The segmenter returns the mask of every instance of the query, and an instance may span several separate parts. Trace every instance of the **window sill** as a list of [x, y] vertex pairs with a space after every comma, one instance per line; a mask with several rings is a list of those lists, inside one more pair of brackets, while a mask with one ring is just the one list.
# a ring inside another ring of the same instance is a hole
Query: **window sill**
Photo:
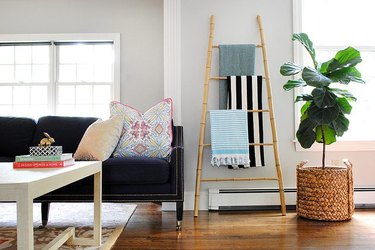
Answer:
[[[344, 151], [342, 152], [349, 151], [355, 152], [360, 151], [375, 151], [375, 141], [339, 141], [331, 145], [327, 145], [326, 147], [326, 151]], [[295, 145], [296, 151], [322, 151], [322, 144], [318, 143], [314, 143], [311, 148], [306, 149], [302, 148], [296, 139], [292, 141], [296, 144]]]

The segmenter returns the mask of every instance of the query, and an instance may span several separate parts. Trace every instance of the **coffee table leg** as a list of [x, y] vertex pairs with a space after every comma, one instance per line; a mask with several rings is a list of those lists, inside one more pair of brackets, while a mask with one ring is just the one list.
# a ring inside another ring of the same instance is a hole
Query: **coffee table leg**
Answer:
[[94, 175], [94, 240], [95, 244], [100, 246], [101, 244], [101, 233], [102, 229], [101, 222], [102, 210], [101, 212], [102, 200], [102, 175], [101, 171]]
[[17, 241], [18, 249], [33, 249], [34, 244], [33, 235], [33, 200], [28, 196], [27, 192], [23, 192], [25, 193], [18, 199], [17, 204]]

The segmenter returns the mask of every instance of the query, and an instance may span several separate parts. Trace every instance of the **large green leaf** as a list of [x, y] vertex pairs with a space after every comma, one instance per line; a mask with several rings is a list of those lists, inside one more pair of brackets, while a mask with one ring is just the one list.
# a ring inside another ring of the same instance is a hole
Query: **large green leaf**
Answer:
[[334, 59], [330, 59], [330, 60], [325, 62], [320, 65], [320, 67], [319, 71], [323, 74], [327, 73], [328, 67]]
[[329, 88], [314, 88], [312, 92], [312, 94], [315, 105], [319, 107], [320, 108], [331, 107], [335, 105], [336, 105], [336, 98], [337, 96], [333, 93], [329, 91]]
[[334, 82], [339, 82], [343, 84], [347, 84], [351, 82], [352, 81], [361, 83], [365, 83], [366, 82], [361, 79], [361, 73], [354, 67], [349, 67], [345, 68], [341, 68], [341, 69], [328, 74], [326, 75]]
[[354, 101], [356, 101], [356, 98], [349, 92], [347, 90], [334, 88], [330, 88], [330, 90], [334, 93], [338, 95], [340, 95], [344, 97], [349, 100]]
[[280, 67], [280, 73], [285, 76], [289, 76], [297, 74], [301, 72], [303, 68], [295, 63], [289, 62], [287, 63], [286, 63]]
[[296, 136], [300, 144], [303, 148], [310, 148], [315, 141], [316, 136], [314, 130], [314, 129], [317, 124], [315, 122], [308, 118], [304, 119], [306, 120], [301, 121], [301, 122], [297, 131]]
[[[331, 144], [335, 142], [336, 142], [336, 135], [335, 130], [330, 127], [327, 125], [316, 126], [316, 141], [320, 143], [324, 143], [327, 145]], [[324, 138], [323, 140], [323, 136], [324, 134]]]
[[332, 123], [332, 126], [338, 136], [342, 136], [344, 133], [344, 132], [348, 130], [349, 122], [349, 121], [344, 115], [340, 113], [336, 120], [335, 119]]
[[339, 98], [336, 99], [336, 100], [339, 107], [342, 113], [346, 114], [350, 114], [352, 109], [352, 107], [348, 101], [347, 98], [343, 97]]
[[310, 55], [313, 61], [315, 69], [316, 68], [318, 67], [318, 63], [316, 60], [316, 54], [315, 50], [313, 46], [313, 42], [311, 41], [306, 33], [300, 33], [298, 34], [293, 34], [292, 40], [294, 41], [296, 40], [300, 42], [306, 49]]
[[301, 107], [300, 112], [301, 112], [301, 116], [302, 116], [306, 113], [308, 112], [306, 112], [312, 103], [312, 101], [308, 101]]
[[301, 94], [302, 95], [298, 95], [296, 98], [295, 102], [304, 101], [313, 101], [313, 97], [311, 95], [307, 94]]
[[288, 80], [288, 82], [287, 83], [283, 85], [283, 89], [287, 91], [292, 89], [296, 87], [306, 86], [306, 82], [304, 80], [300, 79], [296, 80]]
[[325, 108], [321, 108], [317, 107], [313, 102], [308, 109], [308, 114], [309, 118], [318, 124], [329, 124], [334, 121], [338, 117], [339, 113], [340, 110], [339, 110], [338, 106], [329, 107]]
[[319, 87], [330, 86], [328, 85], [332, 82], [331, 79], [330, 79], [319, 72], [317, 70], [310, 67], [305, 67], [302, 72], [302, 77], [303, 79], [307, 84], [308, 85], [315, 87]]
[[334, 58], [335, 60], [329, 65], [328, 70], [330, 72], [346, 67], [352, 67], [356, 65], [362, 61], [359, 51], [352, 47], [347, 47], [346, 49], [338, 51], [335, 56]]

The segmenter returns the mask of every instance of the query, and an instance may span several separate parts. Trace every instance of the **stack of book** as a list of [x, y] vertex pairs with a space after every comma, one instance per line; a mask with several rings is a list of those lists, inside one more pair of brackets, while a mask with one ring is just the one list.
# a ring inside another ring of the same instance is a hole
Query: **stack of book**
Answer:
[[64, 154], [50, 155], [22, 155], [16, 156], [15, 161], [13, 164], [13, 168], [56, 168], [69, 166], [74, 165], [74, 159], [72, 155], [72, 153], [62, 153]]

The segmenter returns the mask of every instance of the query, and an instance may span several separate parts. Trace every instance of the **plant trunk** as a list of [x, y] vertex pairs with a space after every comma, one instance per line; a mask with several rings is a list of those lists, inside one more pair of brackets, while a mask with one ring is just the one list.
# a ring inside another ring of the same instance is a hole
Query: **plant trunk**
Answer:
[[323, 145], [322, 160], [322, 169], [326, 168], [325, 167], [325, 151], [326, 147], [325, 140], [324, 131], [322, 128], [322, 137]]

